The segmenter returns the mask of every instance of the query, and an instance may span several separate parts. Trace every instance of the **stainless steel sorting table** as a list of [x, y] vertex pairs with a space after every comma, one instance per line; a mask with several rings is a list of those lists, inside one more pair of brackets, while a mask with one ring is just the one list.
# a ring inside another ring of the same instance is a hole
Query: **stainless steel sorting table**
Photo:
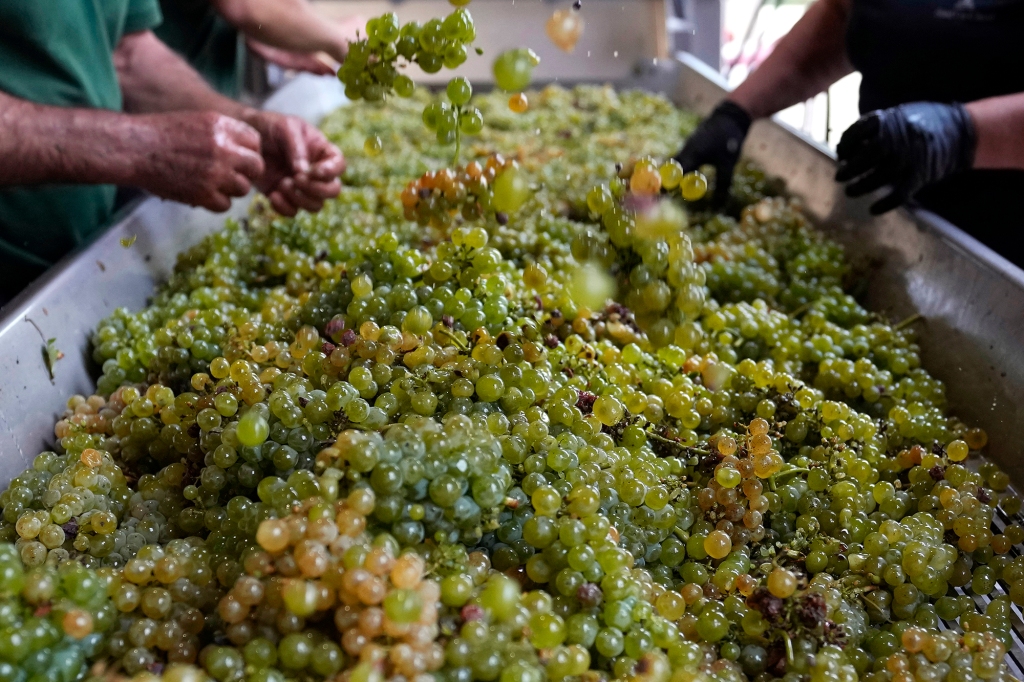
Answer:
[[[829, 235], [844, 245], [852, 261], [872, 263], [864, 302], [871, 309], [896, 320], [918, 313], [924, 318], [919, 334], [924, 366], [946, 383], [950, 410], [969, 423], [985, 428], [990, 435], [989, 456], [1010, 473], [1019, 489], [1024, 483], [1024, 441], [1015, 432], [1024, 414], [1024, 273], [983, 245], [931, 213], [900, 210], [879, 218], [867, 214], [869, 200], [849, 201], [833, 181], [835, 162], [832, 153], [780, 123], [765, 121], [754, 124], [745, 148], [746, 155], [786, 182], [791, 193], [804, 199], [808, 212]], [[94, 386], [88, 338], [95, 324], [120, 306], [137, 310], [171, 270], [177, 254], [223, 224], [224, 216], [152, 198], [139, 203], [126, 217], [94, 242], [63, 260], [0, 313], [0, 484], [4, 485], [28, 465], [36, 454], [52, 446], [54, 422], [73, 393], [89, 394]], [[678, 105], [706, 115], [727, 91], [718, 75], [696, 59], [684, 56], [676, 63], [650, 67], [623, 87], [640, 87], [666, 94]], [[298, 114], [314, 122], [345, 101], [334, 78], [299, 77], [266, 102], [268, 109]], [[1008, 659], [1015, 675], [1022, 679], [1024, 619], [1014, 606], [1014, 645]], [[50, 382], [41, 351], [46, 338], [53, 337], [66, 356], [55, 365], [55, 380]], [[243, 215], [248, 198], [234, 203], [231, 215]], [[120, 239], [136, 235], [138, 240], [129, 248], [121, 247]], [[990, 600], [977, 597], [979, 607]]]

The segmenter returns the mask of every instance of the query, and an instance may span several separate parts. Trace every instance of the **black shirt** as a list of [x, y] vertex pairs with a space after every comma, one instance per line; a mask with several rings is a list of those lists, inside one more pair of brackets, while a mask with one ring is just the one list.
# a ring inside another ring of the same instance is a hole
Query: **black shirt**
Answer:
[[[847, 48], [852, 65], [863, 75], [860, 93], [861, 113], [914, 101], [965, 102], [1024, 91], [1024, 0], [853, 0], [847, 34]], [[917, 202], [953, 222], [1014, 262], [1024, 267], [1024, 251], [1019, 246], [1018, 234], [1024, 227], [1024, 171], [987, 171], [964, 172], [920, 191], [915, 198]]]

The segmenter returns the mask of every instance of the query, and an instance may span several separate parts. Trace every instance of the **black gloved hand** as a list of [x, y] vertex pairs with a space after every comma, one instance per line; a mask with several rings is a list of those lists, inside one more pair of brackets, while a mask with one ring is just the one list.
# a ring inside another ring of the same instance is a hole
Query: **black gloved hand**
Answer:
[[751, 117], [743, 108], [731, 101], [723, 101], [697, 128], [686, 141], [684, 147], [675, 158], [682, 166], [685, 172], [697, 171], [702, 165], [709, 164], [716, 168], [715, 189], [713, 201], [717, 206], [723, 204], [728, 197], [734, 169], [739, 157], [742, 145], [752, 122]]
[[837, 182], [851, 182], [846, 188], [847, 195], [853, 197], [865, 194], [887, 185], [892, 190], [870, 207], [871, 213], [877, 215], [893, 209], [902, 204], [923, 187], [958, 172], [970, 169], [973, 163], [976, 143], [976, 134], [972, 118], [963, 105], [916, 102], [871, 112], [858, 120], [843, 134], [837, 149], [839, 165], [836, 175]]

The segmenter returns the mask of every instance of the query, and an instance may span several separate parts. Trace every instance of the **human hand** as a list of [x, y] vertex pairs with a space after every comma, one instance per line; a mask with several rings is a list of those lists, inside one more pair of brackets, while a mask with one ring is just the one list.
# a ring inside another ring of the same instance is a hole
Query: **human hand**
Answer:
[[714, 166], [716, 171], [713, 201], [716, 205], [723, 205], [728, 198], [735, 166], [738, 161], [742, 145], [751, 124], [751, 117], [743, 108], [733, 102], [727, 100], [718, 105], [711, 115], [702, 122], [686, 141], [683, 148], [675, 158], [682, 166], [685, 172], [695, 171], [705, 164]]
[[292, 216], [301, 208], [314, 213], [321, 209], [325, 200], [337, 196], [341, 187], [339, 177], [346, 165], [341, 153], [317, 128], [298, 118], [265, 111], [249, 111], [243, 119], [260, 133], [262, 154], [266, 171], [256, 184], [268, 196], [274, 209], [283, 215]]
[[336, 73], [336, 69], [326, 62], [327, 57], [322, 58], [315, 53], [305, 53], [279, 49], [247, 37], [246, 42], [248, 48], [267, 62], [289, 70], [307, 72], [316, 75], [332, 75]]
[[904, 203], [923, 187], [956, 173], [972, 167], [976, 143], [976, 134], [973, 120], [963, 105], [958, 103], [949, 105], [929, 102], [915, 102], [872, 112], [862, 117], [843, 134], [837, 149], [839, 164], [835, 180], [846, 183], [846, 195], [853, 197], [864, 195], [885, 186], [891, 187], [890, 192], [870, 206], [871, 214], [879, 215]]
[[131, 117], [129, 138], [136, 157], [126, 168], [126, 175], [119, 179], [122, 184], [139, 187], [160, 197], [220, 212], [230, 208], [232, 197], [244, 196], [250, 191], [252, 183], [265, 175], [266, 168], [260, 153], [260, 134], [245, 122], [213, 112], [177, 112]]
[[333, 75], [347, 56], [350, 42], [365, 37], [365, 18], [358, 16], [350, 16], [337, 21], [325, 21], [318, 26], [319, 39], [308, 43], [312, 47], [308, 52], [276, 48], [252, 38], [246, 37], [247, 47], [268, 62], [286, 69], [308, 72], [317, 75]]

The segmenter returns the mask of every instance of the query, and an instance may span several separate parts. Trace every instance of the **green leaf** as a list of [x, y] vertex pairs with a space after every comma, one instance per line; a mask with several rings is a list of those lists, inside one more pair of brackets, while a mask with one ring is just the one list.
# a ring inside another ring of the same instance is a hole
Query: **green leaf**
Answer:
[[56, 346], [56, 338], [48, 338], [46, 343], [42, 348], [42, 352], [44, 363], [47, 369], [51, 382], [54, 380], [54, 366], [57, 361], [63, 359], [64, 355]]

